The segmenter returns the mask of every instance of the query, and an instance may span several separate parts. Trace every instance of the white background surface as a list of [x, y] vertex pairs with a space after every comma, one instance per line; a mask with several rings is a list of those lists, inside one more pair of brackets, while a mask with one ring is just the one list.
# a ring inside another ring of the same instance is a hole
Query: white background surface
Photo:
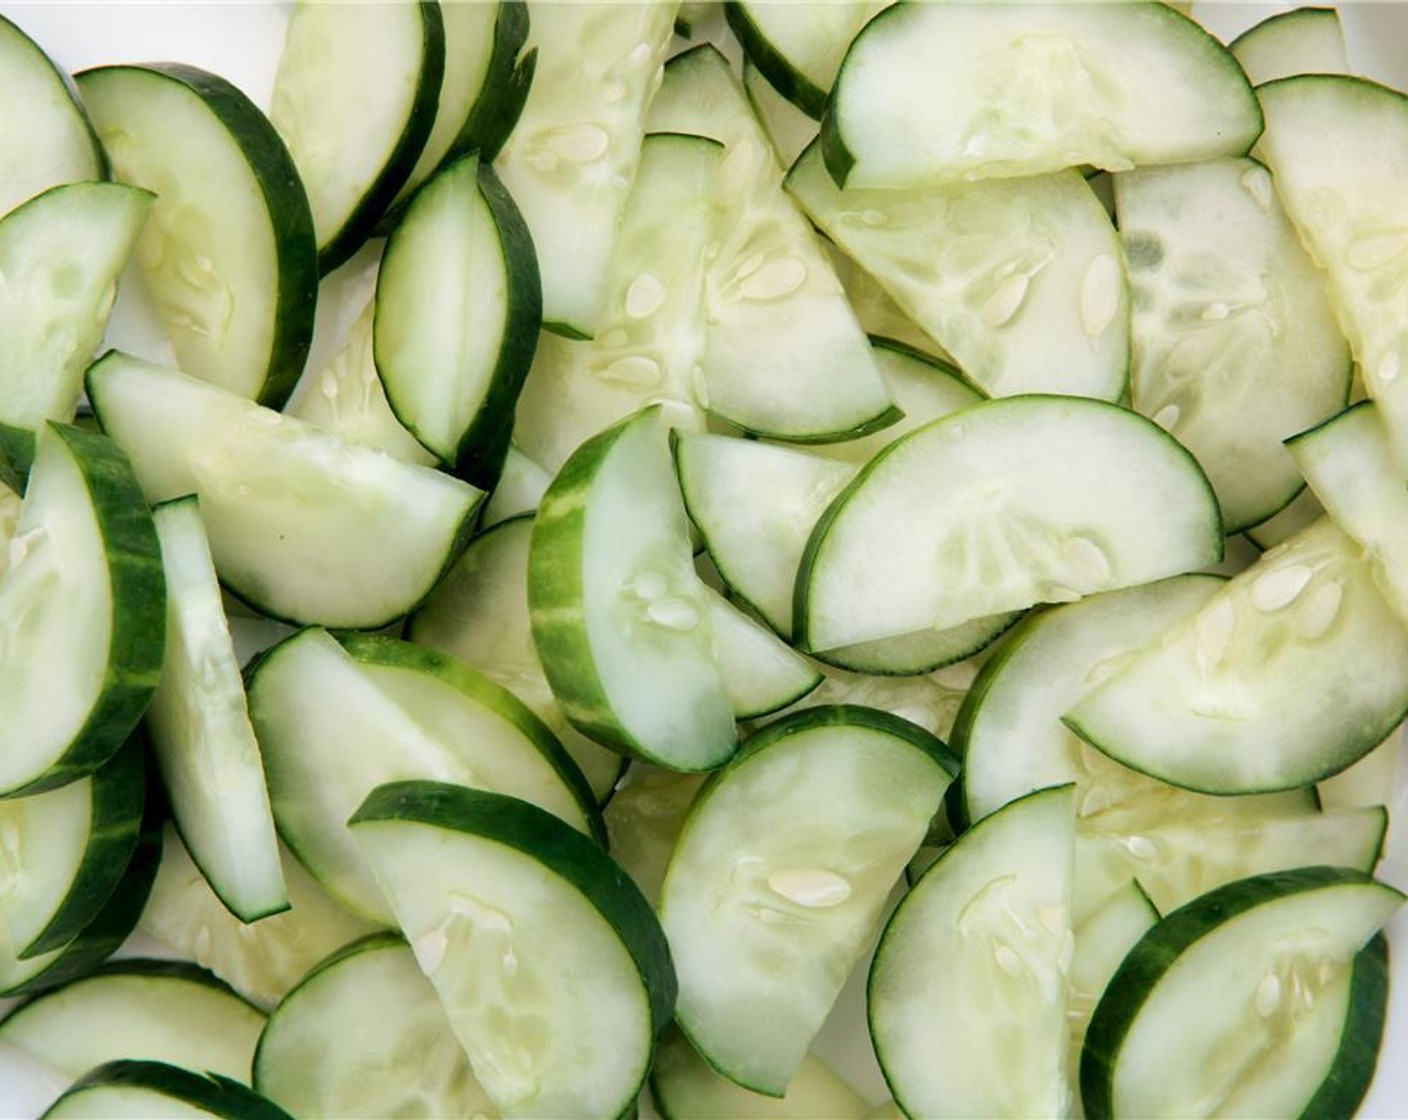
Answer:
[[[62, 65], [73, 72], [100, 63], [167, 60], [188, 62], [214, 70], [235, 82], [259, 104], [267, 106], [289, 5], [251, 0], [241, 3], [124, 3], [117, 0], [0, 2], [0, 11], [17, 22]], [[1399, 88], [1408, 88], [1408, 3], [1353, 3], [1340, 7], [1353, 67], [1359, 72]], [[1379, 1118], [1408, 1117], [1408, 913], [1401, 913], [1389, 929], [1395, 963], [1388, 1032], [1377, 1078], [1362, 1115]], [[863, 988], [853, 981], [817, 1046], [858, 1089], [878, 1100], [886, 1096], [863, 1032]], [[63, 1084], [0, 1047], [0, 1118], [34, 1117]], [[166, 356], [131, 293], [121, 298], [110, 341], [158, 360]], [[1286, 5], [1199, 3], [1195, 13], [1215, 32], [1227, 38]], [[1391, 828], [1388, 857], [1380, 870], [1381, 878], [1408, 890], [1408, 825]], [[1402, 765], [1397, 767], [1391, 789], [1381, 789], [1395, 819], [1408, 808]], [[1377, 774], [1368, 780], [1387, 784]]]

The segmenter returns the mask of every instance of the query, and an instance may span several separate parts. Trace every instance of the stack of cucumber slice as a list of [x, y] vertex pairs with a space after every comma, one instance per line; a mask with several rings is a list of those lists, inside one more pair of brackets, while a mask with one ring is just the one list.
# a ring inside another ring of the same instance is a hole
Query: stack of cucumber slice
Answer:
[[[231, 37], [225, 74], [207, 49], [240, 5], [195, 21], [205, 48], [108, 49], [102, 27], [52, 21], [64, 4], [0, 6], [0, 973], [0, 1114], [28, 1116], [373, 1117], [1351, 1117], [1383, 1062], [1403, 882], [1392, 863], [1401, 722], [1408, 716], [1408, 96], [1360, 77], [1334, 10], [1295, 11], [1225, 42], [1174, 3], [674, 3], [298, 3], [270, 18], [283, 37]], [[1402, 1078], [1373, 1090], [1381, 1113], [1408, 1107]], [[159, 346], [125, 330], [134, 314], [161, 325]]]

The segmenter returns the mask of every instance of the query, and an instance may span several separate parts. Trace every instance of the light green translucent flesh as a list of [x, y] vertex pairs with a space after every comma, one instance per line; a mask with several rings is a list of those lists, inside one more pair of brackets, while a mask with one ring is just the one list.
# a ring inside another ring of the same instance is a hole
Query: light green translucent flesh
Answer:
[[501, 524], [494, 533], [477, 536], [411, 621], [410, 637], [413, 641], [458, 657], [513, 693], [547, 724], [582, 770], [600, 801], [614, 786], [625, 762], [621, 755], [585, 737], [568, 723], [550, 688], [533, 644], [527, 597], [527, 560], [533, 520], [525, 518]]
[[742, 80], [749, 102], [780, 162], [785, 167], [790, 166], [817, 135], [817, 123], [775, 90], [771, 84], [751, 62], [745, 61]]
[[378, 627], [406, 613], [429, 591], [456, 546], [463, 525], [482, 492], [442, 473], [400, 461], [181, 374], [113, 353], [89, 373], [90, 392], [105, 429], [131, 458], [145, 495], [154, 502], [196, 492], [218, 572], [229, 589], [273, 615], [287, 620], [353, 628]]
[[0, 336], [7, 340], [0, 362], [0, 422], [34, 431], [46, 419], [70, 420], [82, 391], [82, 373], [101, 341], [120, 274], [153, 201], [146, 192], [116, 183], [82, 183], [55, 189], [0, 220]]
[[[1112, 1102], [1115, 1115], [1203, 1117], [1219, 1114], [1241, 1092], [1256, 1100], [1249, 1087], [1276, 1085], [1275, 1096], [1301, 1078], [1287, 1075], [1286, 1052], [1303, 1054], [1310, 1040], [1300, 1036], [1299, 1026], [1310, 1018], [1322, 992], [1333, 1003], [1357, 952], [1403, 901], [1398, 893], [1378, 884], [1355, 883], [1301, 892], [1254, 907], [1222, 923], [1183, 951], [1146, 996], [1119, 1049], [1112, 1076]], [[1334, 1054], [1333, 1045], [1324, 1049], [1317, 1085]], [[1336, 1034], [1343, 1026], [1342, 1015], [1335, 1024]]]
[[706, 335], [701, 305], [705, 253], [712, 237], [713, 212], [721, 186], [722, 147], [700, 137], [654, 136], [643, 142], [640, 170], [622, 219], [610, 265], [603, 277], [602, 306], [594, 339], [575, 342], [544, 332], [518, 402], [514, 438], [522, 450], [547, 470], [556, 471], [582, 442], [645, 405], [660, 402], [669, 407], [671, 427], [703, 428], [704, 417], [695, 399]]
[[1257, 547], [1265, 551], [1288, 540], [1324, 515], [1325, 510], [1309, 486], [1301, 490], [1291, 502], [1271, 518], [1246, 530], [1245, 536]]
[[970, 661], [956, 663], [931, 673], [912, 676], [879, 676], [825, 667], [823, 683], [789, 711], [825, 704], [855, 704], [888, 712], [923, 727], [943, 740], [948, 741], [956, 714], [976, 671], [976, 666]]
[[1080, 734], [1120, 762], [1188, 788], [1220, 794], [1298, 788], [1344, 768], [1378, 744], [1408, 708], [1408, 635], [1379, 595], [1357, 545], [1324, 518], [1233, 579], [1192, 616], [1173, 626], [1159, 643], [1128, 661], [1116, 674], [1072, 707], [1065, 717]]
[[809, 7], [762, 2], [747, 2], [740, 5], [758, 33], [785, 63], [788, 69], [797, 73], [823, 94], [831, 89], [851, 41], [872, 16], [889, 4], [880, 0], [855, 0]]
[[836, 80], [829, 114], [842, 142], [855, 160], [846, 182], [859, 186], [902, 188], [919, 182], [1037, 174], [1084, 165], [1119, 171], [1140, 164], [1176, 163], [1244, 153], [1256, 139], [1260, 123], [1255, 96], [1234, 58], [1198, 25], [1158, 4], [1078, 5], [983, 5], [953, 4], [916, 5], [875, 20], [857, 40]]
[[112, 70], [93, 75], [83, 85], [84, 101], [118, 179], [149, 189], [157, 197], [136, 248], [138, 265], [183, 370], [248, 398], [258, 397], [267, 376], [279, 299], [277, 246], [265, 197], [244, 152], [199, 94], [179, 81], [146, 71]]
[[1067, 788], [1038, 793], [1008, 806], [967, 833], [928, 869], [890, 920], [870, 973], [868, 1003], [872, 1038], [889, 1086], [907, 1115], [943, 1117], [1063, 1115], [1068, 1090], [1064, 1065], [1067, 1051], [1066, 995], [1074, 945], [1070, 922], [1074, 807], [1072, 791]]
[[706, 588], [703, 598], [714, 646], [714, 659], [720, 670], [735, 719], [751, 719], [785, 707], [809, 692], [821, 682], [822, 676], [816, 667], [765, 627], [737, 609], [722, 596]]
[[282, 837], [326, 889], [354, 911], [378, 923], [393, 924], [391, 909], [345, 822], [375, 787], [393, 781], [425, 778], [520, 796], [587, 832], [585, 814], [559, 776], [517, 727], [496, 714], [469, 704], [444, 682], [397, 677], [392, 689], [384, 686], [378, 673], [354, 661], [326, 631], [306, 630], [280, 647], [259, 668], [250, 686], [250, 713], [263, 750], [272, 804]]
[[390, 402], [401, 421], [445, 462], [454, 462], [462, 439], [479, 413], [492, 384], [508, 318], [508, 269], [495, 215], [479, 190], [477, 159], [466, 157], [428, 183], [402, 218], [383, 261], [377, 285], [376, 362]]
[[177, 825], [195, 859], [234, 914], [250, 921], [288, 907], [260, 751], [247, 712], [245, 692], [197, 502], [191, 499], [159, 507], [154, 513], [167, 585], [166, 650], [160, 681], [145, 718]]
[[109, 665], [113, 609], [106, 549], [85, 477], [65, 442], [46, 429], [40, 433], [35, 462], [9, 550], [9, 567], [0, 583], [0, 708], [11, 731], [0, 759], [0, 789], [15, 789], [42, 775], [67, 751], [99, 699]]
[[64, 1098], [44, 1114], [53, 1120], [207, 1120], [218, 1115], [156, 1090], [133, 1086], [103, 1086], [84, 1090]]
[[416, 3], [347, 5], [299, 4], [290, 18], [270, 102], [269, 117], [288, 148], [308, 194], [320, 250], [339, 235], [385, 169], [410, 125], [425, 64], [425, 15]]
[[774, 742], [726, 772], [695, 805], [670, 863], [659, 907], [680, 982], [677, 1020], [712, 1065], [746, 1087], [772, 1096], [784, 1093], [845, 981], [878, 930], [886, 898], [919, 845], [949, 783], [949, 776], [919, 749], [885, 732], [861, 726], [822, 726]]
[[1195, 454], [1216, 489], [1229, 533], [1262, 521], [1287, 503], [1303, 483], [1283, 440], [1331, 416], [1348, 401], [1351, 357], [1326, 296], [1323, 274], [1313, 263], [1276, 199], [1269, 172], [1249, 159], [1229, 159], [1192, 165], [1134, 171], [1115, 178], [1115, 193], [1132, 289], [1132, 406], [1170, 432]]
[[455, 1037], [433, 986], [423, 976], [409, 947], [396, 942], [378, 942], [335, 963], [302, 984], [278, 1009], [261, 1041], [255, 1079], [258, 1090], [294, 1116], [311, 1120], [400, 1117], [483, 1117], [493, 1115], [492, 1105], [470, 1070], [467, 1055]]
[[654, 1027], [641, 973], [615, 930], [579, 890], [531, 855], [483, 838], [412, 822], [375, 820], [358, 823], [354, 831], [425, 974], [433, 984], [477, 1079], [505, 1117], [617, 1116], [633, 1102], [650, 1062]]
[[834, 242], [827, 241], [828, 251], [835, 269], [858, 320], [871, 337], [893, 340], [940, 361], [952, 364], [952, 356], [912, 318], [866, 270], [835, 246]]
[[510, 444], [498, 482], [482, 509], [479, 520], [481, 529], [487, 529], [513, 517], [534, 512], [552, 480], [552, 475], [514, 446]]
[[1122, 251], [1110, 218], [1080, 174], [1074, 170], [1025, 179], [919, 187], [902, 191], [837, 188], [827, 172], [818, 144], [805, 152], [788, 174], [787, 188], [824, 232], [878, 282], [905, 313], [944, 348], [973, 381], [991, 396], [1052, 392], [1114, 400], [1124, 391], [1128, 361], [1128, 307]]
[[1398, 187], [1408, 172], [1408, 98], [1356, 77], [1307, 75], [1271, 83], [1259, 90], [1267, 125], [1256, 150], [1275, 176], [1277, 192], [1313, 258], [1322, 267], [1329, 296], [1361, 370], [1368, 395], [1378, 403], [1397, 463], [1408, 464], [1408, 293], [1400, 230], [1408, 226], [1408, 204]]
[[497, 173], [521, 210], [538, 250], [542, 275], [544, 320], [588, 338], [602, 329], [610, 268], [623, 212], [640, 160], [645, 115], [671, 36], [677, 3], [582, 5], [533, 2], [530, 7], [530, 31], [527, 49], [538, 49], [534, 79], [519, 120], [494, 163]]
[[108, 974], [77, 981], [47, 995], [10, 1016], [0, 1027], [0, 1040], [23, 1050], [54, 1070], [75, 1079], [106, 1062], [123, 1058], [161, 1061], [191, 1069], [210, 1070], [248, 1085], [256, 1045], [266, 1017], [245, 1001], [212, 984], [171, 976], [156, 975]]
[[1245, 32], [1230, 44], [1230, 49], [1254, 86], [1280, 78], [1306, 73], [1351, 74], [1343, 32], [1337, 11], [1327, 8], [1303, 8], [1269, 17]]
[[712, 1070], [680, 1032], [671, 1032], [658, 1048], [651, 1076], [651, 1094], [662, 1114], [680, 1120], [736, 1120], [739, 1116], [760, 1120], [865, 1120], [870, 1114], [870, 1106], [814, 1054], [808, 1053], [787, 1087], [786, 1095], [779, 1099], [748, 1091]]
[[6, 974], [24, 970], [17, 957], [42, 933], [65, 900], [83, 864], [92, 837], [93, 815], [93, 779], [88, 777], [45, 793], [0, 801], [0, 987], [5, 987]]
[[1363, 403], [1292, 443], [1291, 452], [1310, 486], [1337, 525], [1360, 545], [1376, 584], [1389, 606], [1400, 619], [1408, 620], [1408, 493], [1405, 489], [1404, 476], [1394, 461], [1392, 445], [1376, 406]]
[[656, 906], [671, 857], [690, 806], [707, 777], [703, 774], [679, 773], [642, 762], [633, 762], [620, 786], [603, 809], [611, 856], [631, 877], [652, 907]]
[[[727, 62], [716, 50], [697, 50], [667, 66], [663, 87], [652, 103], [649, 124], [653, 130], [704, 134], [726, 147], [714, 217], [715, 243], [711, 247], [704, 288], [705, 342], [697, 403], [718, 417], [747, 430], [783, 439], [813, 439], [837, 436], [877, 421], [891, 411], [890, 397], [873, 361], [871, 350], [818, 237], [793, 200], [781, 190], [783, 171]], [[826, 8], [808, 8], [805, 19], [825, 19]]]
[[162, 857], [153, 890], [139, 922], [141, 930], [212, 971], [252, 1003], [267, 1010], [275, 1006], [312, 966], [337, 949], [377, 928], [347, 912], [334, 902], [287, 852], [281, 850], [283, 870], [291, 904], [290, 910], [246, 925], [229, 913], [190, 858], [174, 829], [168, 826], [164, 835]]
[[10, 566], [10, 543], [16, 533], [22, 508], [22, 499], [20, 495], [0, 483], [0, 580], [4, 577]]
[[1059, 397], [1028, 397], [978, 404], [910, 433], [871, 464], [841, 499], [822, 536], [813, 536], [805, 569], [805, 641], [809, 648], [823, 650], [934, 627], [942, 630], [981, 617], [1150, 581], [1204, 566], [1221, 558], [1222, 538], [1216, 505], [1205, 478], [1185, 451], [1156, 427], [1132, 413], [1093, 401]]

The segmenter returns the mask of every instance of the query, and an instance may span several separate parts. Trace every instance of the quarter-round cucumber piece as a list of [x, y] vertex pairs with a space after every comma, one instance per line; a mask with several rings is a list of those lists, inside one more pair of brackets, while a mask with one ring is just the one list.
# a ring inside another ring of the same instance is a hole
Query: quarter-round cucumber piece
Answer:
[[1344, 35], [1338, 12], [1333, 8], [1308, 6], [1274, 14], [1245, 31], [1228, 45], [1254, 87], [1284, 77], [1307, 73], [1351, 73]]
[[984, 177], [1026, 176], [1086, 165], [1119, 172], [1140, 164], [1185, 162], [1246, 153], [1261, 132], [1262, 118], [1248, 79], [1227, 49], [1195, 22], [1160, 3], [1048, 5], [943, 3], [897, 4], [870, 21], [852, 43], [838, 73], [821, 127], [827, 166], [839, 185], [889, 188]]
[[1214, 563], [1221, 558], [1223, 537], [1215, 497], [1191, 455], [1154, 424], [1124, 409], [1093, 400], [1034, 395], [984, 402], [917, 429], [884, 449], [831, 504], [811, 535], [798, 577], [795, 624], [802, 648], [824, 650], [925, 629], [953, 627], [972, 619], [1162, 578]]
[[350, 827], [371, 862], [423, 971], [434, 985], [477, 1078], [503, 1116], [620, 1116], [632, 1107], [648, 1071], [655, 1040], [674, 1012], [676, 983], [668, 946], [658, 921], [636, 887], [598, 846], [548, 813], [513, 798], [434, 782], [405, 782], [379, 787], [353, 816]]
[[281, 1108], [238, 1082], [217, 1073], [202, 1074], [160, 1061], [122, 1059], [103, 1064], [80, 1078], [44, 1114], [41, 1120], [207, 1120], [293, 1120]]
[[915, 725], [874, 709], [825, 705], [798, 711], [755, 732], [729, 766], [715, 775], [694, 800], [667, 870], [658, 912], [674, 953], [680, 986], [677, 1021], [711, 1066], [747, 1089], [782, 1097], [849, 974], [880, 927], [885, 900], [920, 845], [958, 766], [941, 741]]
[[299, 377], [311, 343], [318, 282], [316, 242], [306, 194], [288, 152], [263, 113], [231, 83], [200, 69], [177, 64], [102, 67], [79, 74], [76, 81], [118, 180], [146, 188], [157, 196], [137, 247], [137, 259], [180, 366], [193, 375], [275, 408], [284, 402]]

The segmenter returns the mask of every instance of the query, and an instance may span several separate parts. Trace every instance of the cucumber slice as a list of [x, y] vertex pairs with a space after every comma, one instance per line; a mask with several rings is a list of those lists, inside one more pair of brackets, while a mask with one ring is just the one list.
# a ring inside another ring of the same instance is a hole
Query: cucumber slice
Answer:
[[[947, 628], [983, 616], [1152, 580], [1203, 566], [1221, 558], [1222, 536], [1214, 496], [1190, 455], [1152, 423], [1116, 406], [1075, 398], [1029, 396], [984, 402], [917, 429], [879, 454], [829, 507], [810, 538], [798, 577], [796, 623], [802, 648], [824, 650], [931, 627]], [[944, 479], [941, 491], [928, 480]]]
[[410, 175], [432, 131], [446, 60], [445, 32], [439, 3], [360, 4], [344, 8], [318, 3], [297, 5], [290, 18], [271, 98], [270, 119], [285, 143], [305, 187], [316, 233], [320, 271], [326, 274], [350, 258], [368, 237]]
[[665, 1120], [734, 1120], [738, 1117], [766, 1120], [867, 1120], [871, 1113], [870, 1106], [815, 1055], [808, 1053], [780, 1099], [746, 1090], [714, 1071], [678, 1030], [670, 1030], [660, 1044], [650, 1078], [651, 1097]]
[[546, 729], [507, 692], [445, 656], [387, 638], [348, 636], [346, 649], [324, 631], [305, 628], [263, 655], [249, 680], [249, 713], [263, 752], [271, 801], [281, 836], [323, 887], [355, 912], [390, 925], [392, 913], [344, 822], [374, 787], [386, 782], [426, 775], [516, 795], [543, 807], [582, 831], [604, 839], [604, 831], [587, 787]]
[[410, 621], [408, 636], [419, 644], [447, 653], [469, 664], [523, 701], [553, 732], [584, 773], [599, 803], [606, 800], [625, 767], [624, 757], [579, 733], [566, 719], [554, 697], [533, 644], [527, 589], [528, 557], [533, 524], [531, 515], [505, 521], [475, 538]]
[[[828, 667], [822, 684], [798, 705], [803, 708], [831, 704], [856, 705], [880, 709], [924, 728], [947, 742], [954, 726], [954, 721], [965, 694], [978, 670], [975, 661], [964, 661], [945, 667], [932, 673], [914, 676], [892, 677], [848, 672]], [[950, 797], [958, 787], [951, 787]]]
[[1271, 552], [1226, 585], [1194, 615], [1175, 625], [1158, 644], [1145, 649], [1072, 707], [1064, 718], [1075, 732], [1121, 763], [1185, 788], [1221, 794], [1296, 788], [1342, 770], [1377, 745], [1408, 712], [1408, 634], [1385, 605], [1356, 546], [1326, 519]]
[[374, 329], [375, 364], [393, 411], [409, 431], [457, 473], [484, 489], [492, 488], [506, 454], [518, 394], [532, 360], [541, 313], [541, 295], [534, 247], [516, 207], [490, 168], [471, 152], [439, 172], [416, 193], [389, 238], [378, 275]]
[[958, 765], [941, 742], [922, 729], [882, 712], [859, 707], [806, 708], [761, 729], [695, 799], [670, 863], [658, 906], [679, 974], [678, 1022], [711, 1065], [747, 1090], [782, 1097], [842, 986], [879, 928], [886, 898], [923, 838]]
[[510, 443], [502, 471], [492, 492], [482, 508], [479, 519], [480, 530], [487, 530], [502, 522], [522, 515], [535, 513], [543, 495], [552, 481], [552, 475]]
[[247, 923], [288, 908], [274, 826], [258, 744], [248, 716], [244, 688], [196, 498], [188, 497], [161, 504], [154, 513], [167, 583], [167, 639], [161, 679], [147, 712], [147, 727], [176, 824], [191, 854], [233, 913]]
[[1337, 11], [1333, 8], [1305, 7], [1272, 15], [1245, 31], [1229, 44], [1229, 48], [1254, 86], [1285, 77], [1308, 73], [1351, 74], [1343, 31]]
[[307, 199], [291, 158], [267, 119], [240, 91], [223, 79], [194, 67], [172, 65], [101, 67], [77, 75], [77, 84], [118, 179], [151, 190], [157, 197], [137, 247], [137, 260], [179, 365], [193, 375], [260, 402], [278, 407], [295, 385], [311, 344], [317, 292], [316, 242]]
[[716, 237], [705, 273], [703, 379], [696, 391], [699, 404], [724, 422], [761, 436], [805, 442], [828, 442], [887, 427], [899, 417], [821, 243], [796, 205], [781, 189], [782, 170], [725, 57], [708, 43], [671, 59], [648, 120], [651, 130], [703, 134], [720, 142], [726, 148], [714, 223]]
[[248, 926], [230, 914], [191, 859], [173, 827], [162, 834], [160, 870], [140, 919], [141, 931], [209, 969], [243, 997], [264, 1010], [272, 1009], [314, 965], [337, 949], [373, 931], [375, 927], [341, 909], [282, 847], [282, 868], [291, 903], [290, 909]]
[[164, 587], [158, 539], [129, 462], [108, 438], [51, 421], [39, 432], [36, 457], [10, 551], [10, 564], [0, 588], [0, 704], [11, 732], [0, 758], [0, 791], [9, 796], [55, 788], [93, 771], [115, 753], [136, 725], [155, 689], [161, 668], [165, 627]]
[[802, 152], [818, 135], [817, 122], [776, 91], [774, 87], [750, 61], [745, 60], [742, 77], [743, 85], [751, 106], [783, 167], [790, 167]]
[[1070, 909], [1075, 801], [1071, 787], [1058, 787], [1025, 796], [975, 825], [931, 865], [892, 914], [876, 950], [867, 990], [871, 1036], [886, 1080], [902, 1110], [909, 1116], [1062, 1116], [1067, 1092], [1064, 1062], [1067, 1046], [1066, 991], [1073, 950]]
[[1245, 535], [1256, 547], [1265, 551], [1284, 543], [1325, 515], [1325, 510], [1311, 488], [1306, 487], [1284, 508], [1268, 520], [1246, 530]]
[[922, 183], [997, 176], [1028, 176], [1084, 165], [1120, 172], [1136, 165], [1187, 162], [1246, 153], [1262, 130], [1262, 118], [1247, 79], [1231, 53], [1196, 23], [1161, 3], [1071, 5], [934, 3], [896, 6], [869, 22], [853, 43], [838, 73], [821, 127], [827, 167], [839, 185], [905, 189]]
[[83, 372], [102, 338], [120, 274], [151, 207], [154, 197], [148, 192], [117, 184], [92, 182], [52, 188], [7, 214], [0, 223], [0, 272], [6, 281], [0, 291], [0, 335], [7, 340], [0, 358], [0, 442], [17, 468], [26, 469], [32, 464], [34, 434], [46, 419], [71, 420], [81, 394]]
[[1114, 177], [1120, 231], [1129, 264], [1133, 308], [1131, 391], [1133, 407], [1168, 430], [1196, 455], [1218, 495], [1228, 534], [1265, 520], [1288, 503], [1304, 484], [1282, 441], [1338, 412], [1349, 400], [1352, 360], [1325, 293], [1325, 283], [1274, 196], [1270, 175], [1253, 160], [1229, 159], [1184, 166], [1138, 170]]
[[737, 746], [733, 713], [713, 651], [713, 641], [702, 588], [690, 556], [686, 516], [675, 482], [659, 409], [649, 407], [584, 443], [558, 474], [544, 499], [534, 524], [529, 554], [528, 593], [533, 639], [549, 682], [566, 716], [582, 732], [621, 751], [679, 770], [710, 770], [730, 758]]
[[91, 974], [25, 1002], [0, 1021], [0, 1040], [25, 1052], [73, 1080], [102, 1063], [125, 1057], [160, 1061], [211, 1071], [248, 1084], [256, 1045], [265, 1022], [265, 1015], [203, 969], [186, 962], [130, 959], [105, 964]]
[[733, 606], [722, 596], [704, 587], [703, 604], [713, 639], [713, 656], [722, 673], [724, 687], [736, 720], [754, 719], [777, 711], [801, 699], [822, 683], [822, 674], [812, 663], [789, 647], [767, 628]]
[[690, 806], [707, 777], [702, 774], [679, 773], [637, 761], [632, 763], [603, 811], [612, 857], [630, 876], [652, 907], [657, 907], [668, 865]]
[[355, 942], [320, 964], [275, 1008], [261, 1037], [253, 1065], [255, 1089], [302, 1120], [341, 1120], [354, 1117], [375, 1120], [393, 1116], [466, 1117], [489, 1115], [493, 1106], [469, 1069], [468, 1058], [453, 1033], [433, 987], [418, 968], [412, 950], [398, 934], [383, 933]]
[[[702, 137], [652, 133], [642, 144], [639, 172], [623, 217], [608, 270], [596, 337], [590, 341], [572, 341], [543, 333], [518, 405], [514, 439], [532, 459], [555, 472], [584, 441], [649, 403], [668, 403], [673, 427], [704, 427], [695, 384], [705, 345], [705, 327], [700, 306], [706, 255], [713, 236], [713, 214], [721, 188], [722, 145]], [[542, 243], [535, 240], [544, 269]]]
[[191, 1120], [293, 1120], [283, 1110], [239, 1083], [217, 1073], [201, 1074], [159, 1061], [116, 1060], [92, 1070], [74, 1084], [44, 1114], [41, 1120], [121, 1120], [125, 1118]]
[[1074, 170], [1019, 180], [914, 187], [906, 190], [838, 189], [824, 167], [820, 143], [804, 152], [789, 173], [785, 185], [823, 232], [877, 280], [906, 314], [946, 350], [988, 396], [1056, 392], [1114, 400], [1124, 391], [1128, 364], [1128, 304], [1119, 239], [1107, 214], [1084, 179]]
[[103, 427], [132, 458], [145, 495], [154, 502], [196, 492], [220, 579], [234, 593], [275, 618], [349, 628], [378, 628], [404, 615], [425, 596], [460, 546], [480, 491], [458, 480], [343, 440], [177, 372], [112, 351], [88, 370], [88, 392]]
[[23, 202], [58, 184], [106, 178], [105, 156], [65, 73], [13, 22], [0, 16], [0, 102], [10, 106], [23, 106], [23, 112], [10, 113], [0, 145], [0, 215], [8, 214]]
[[431, 782], [408, 782], [379, 787], [349, 822], [416, 954], [417, 962], [433, 983], [475, 1073], [500, 1113], [506, 1116], [619, 1116], [632, 1106], [647, 1074], [656, 1037], [668, 1023], [675, 1003], [675, 980], [665, 936], [641, 894], [600, 848], [543, 810], [509, 797]]
[[[1403, 901], [1403, 895], [1357, 871], [1314, 866], [1230, 883], [1168, 916], [1141, 939], [1113, 977], [1090, 1023], [1081, 1069], [1081, 1086], [1087, 1117], [1174, 1115], [1192, 1117], [1215, 1115], [1238, 1099], [1271, 1092], [1288, 1115], [1300, 1114], [1335, 1061], [1345, 1021], [1341, 1012], [1325, 1047], [1303, 1047], [1316, 1002], [1342, 1000], [1352, 980], [1354, 957]], [[1377, 1050], [1378, 1034], [1345, 1040], [1352, 1049]], [[1280, 1057], [1317, 1058], [1292, 1076]]]
[[543, 316], [549, 327], [583, 339], [598, 333], [607, 305], [607, 277], [625, 204], [640, 161], [645, 115], [670, 39], [677, 3], [634, 2], [604, 5], [534, 3], [528, 44], [537, 51], [536, 70], [518, 121], [494, 161], [498, 174], [521, 209], [538, 250], [543, 286]]

